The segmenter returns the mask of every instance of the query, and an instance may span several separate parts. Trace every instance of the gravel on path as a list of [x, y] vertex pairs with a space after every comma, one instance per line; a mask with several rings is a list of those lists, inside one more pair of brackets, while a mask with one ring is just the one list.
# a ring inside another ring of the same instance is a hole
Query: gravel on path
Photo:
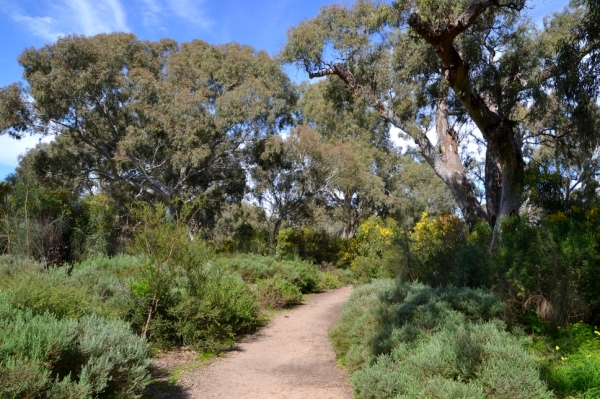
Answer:
[[305, 303], [294, 309], [277, 315], [259, 332], [244, 339], [230, 352], [207, 367], [187, 374], [180, 381], [185, 398], [200, 399], [226, 398], [231, 399], [349, 399], [353, 397], [347, 372], [338, 366], [330, 343], [327, 338], [328, 329], [336, 323], [343, 305], [352, 291], [351, 286], [313, 295]]

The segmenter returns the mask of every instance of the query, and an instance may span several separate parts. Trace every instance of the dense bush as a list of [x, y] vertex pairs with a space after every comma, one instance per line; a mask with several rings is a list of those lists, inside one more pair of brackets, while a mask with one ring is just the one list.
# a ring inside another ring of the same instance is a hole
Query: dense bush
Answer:
[[258, 279], [266, 279], [277, 276], [291, 283], [295, 286], [299, 288], [302, 293], [308, 293], [318, 291], [321, 277], [317, 266], [308, 262], [295, 260], [278, 260], [273, 258], [256, 255], [242, 255], [231, 258], [222, 258], [217, 261], [218, 265], [241, 275], [244, 280], [251, 283], [255, 283]]
[[338, 323], [330, 331], [329, 336], [333, 344], [334, 350], [337, 356], [350, 372], [358, 371], [373, 356], [372, 345], [380, 328], [381, 321], [378, 310], [381, 306], [381, 295], [393, 289], [395, 284], [393, 279], [377, 279], [368, 284], [359, 286], [353, 290], [349, 300], [342, 309]]
[[10, 305], [6, 296], [0, 292], [0, 397], [47, 398], [137, 398], [148, 380], [147, 365], [148, 347], [146, 343], [131, 332], [126, 324], [120, 321], [107, 321], [97, 316], [85, 316], [78, 320], [70, 319], [60, 319], [50, 313], [36, 314], [29, 310], [18, 309]]
[[145, 205], [132, 208], [132, 214], [142, 222], [131, 245], [131, 251], [139, 257], [140, 263], [130, 284], [130, 291], [132, 298], [132, 310], [131, 321], [135, 329], [159, 347], [169, 347], [175, 345], [185, 345], [203, 350], [219, 350], [228, 345], [239, 335], [251, 331], [262, 322], [260, 315], [260, 306], [257, 295], [237, 276], [222, 268], [212, 264], [214, 252], [205, 242], [196, 238], [190, 240], [189, 227], [178, 221], [171, 221], [164, 207], [151, 208]]
[[390, 218], [383, 220], [380, 218], [372, 216], [361, 224], [357, 231], [355, 236], [351, 241], [352, 244], [351, 249], [352, 255], [351, 268], [355, 281], [359, 283], [367, 283], [376, 278], [392, 278], [401, 273], [404, 268], [405, 260], [404, 253], [400, 250], [399, 239], [400, 231], [395, 221]]
[[534, 308], [541, 317], [559, 324], [576, 321], [582, 318], [593, 323], [600, 321], [600, 300], [596, 290], [600, 282], [600, 258], [597, 251], [597, 240], [592, 231], [583, 223], [575, 222], [560, 213], [538, 220], [535, 225], [525, 217], [507, 219], [503, 224], [503, 232], [498, 252], [492, 259], [494, 274], [499, 277], [495, 289], [504, 296], [504, 300], [511, 306], [511, 313], [519, 315], [522, 308]]
[[276, 255], [285, 259], [298, 257], [301, 259], [314, 263], [321, 263], [323, 262], [336, 264], [342, 260], [346, 242], [340, 238], [332, 235], [326, 231], [308, 228], [292, 229], [294, 228], [287, 228], [279, 231], [276, 240]]
[[[301, 303], [303, 293], [338, 287], [341, 283], [336, 271], [321, 273], [316, 265], [300, 261], [284, 261], [253, 255], [216, 259], [214, 253], [200, 240], [190, 241], [186, 231], [179, 230], [166, 226], [162, 232], [148, 232], [144, 239], [153, 252], [146, 254], [138, 252], [139, 256], [96, 257], [71, 266], [46, 270], [42, 264], [9, 256], [0, 257], [0, 287], [12, 306], [41, 316], [47, 312], [60, 319], [80, 319], [86, 316], [99, 315], [112, 320], [126, 320], [137, 334], [144, 335], [154, 347], [167, 348], [178, 345], [184, 345], [203, 350], [217, 351], [232, 344], [235, 338], [252, 331], [264, 322], [260, 305], [278, 308]], [[173, 252], [172, 256], [163, 258], [161, 254]]]
[[214, 226], [206, 226], [200, 229], [206, 239], [216, 248], [218, 252], [231, 253], [246, 253], [267, 254], [269, 251], [269, 239], [270, 231], [264, 210], [255, 204], [241, 203], [227, 203], [222, 205], [221, 213]]
[[277, 276], [266, 279], [258, 279], [256, 282], [259, 296], [263, 305], [269, 307], [276, 309], [279, 309], [299, 304], [302, 300], [302, 293], [298, 287], [278, 276]]
[[579, 398], [596, 398], [600, 396], [600, 330], [582, 322], [560, 327], [543, 320], [533, 313], [527, 319], [526, 329], [533, 335], [533, 343], [531, 348], [541, 362], [542, 369], [549, 386], [562, 397], [574, 395]]
[[361, 398], [451, 398], [455, 397], [522, 398], [540, 398], [551, 397], [539, 375], [534, 359], [526, 351], [528, 339], [510, 334], [499, 317], [503, 311], [503, 305], [488, 292], [451, 286], [436, 289], [418, 284], [402, 284], [396, 287], [392, 280], [380, 280], [368, 285], [357, 288], [344, 308], [339, 322], [330, 335], [337, 353], [353, 373], [353, 383], [356, 395]]
[[[158, 347], [167, 348], [177, 345], [184, 345], [201, 350], [217, 352], [233, 344], [235, 339], [242, 335], [254, 331], [263, 321], [260, 310], [260, 305], [257, 295], [237, 276], [217, 270], [209, 270], [204, 272], [201, 284], [192, 284], [188, 289], [174, 284], [172, 294], [164, 299], [164, 305], [159, 304], [152, 323], [149, 327], [148, 338]], [[137, 324], [144, 321], [147, 314], [142, 312]]]
[[[98, 257], [72, 267], [46, 270], [38, 264], [27, 261], [21, 274], [13, 270], [19, 262], [5, 262], [8, 266], [0, 267], [0, 288], [5, 291], [5, 299], [14, 307], [29, 311], [36, 315], [50, 314], [60, 319], [81, 319], [86, 316], [101, 315], [109, 319], [126, 321], [140, 336], [145, 330], [148, 341], [157, 347], [166, 348], [176, 345], [186, 345], [200, 349], [216, 351], [230, 345], [237, 336], [250, 332], [263, 323], [258, 296], [240, 277], [206, 263], [199, 264], [186, 272], [185, 268], [161, 269], [160, 276], [151, 274], [140, 259], [128, 256], [114, 258]], [[154, 292], [158, 292], [161, 296], [149, 320], [148, 315]], [[161, 278], [161, 291], [151, 291], [157, 282], [154, 278]]]
[[322, 270], [319, 288], [323, 290], [327, 290], [339, 288], [345, 285], [350, 279], [347, 273], [342, 269], [334, 269], [330, 270], [324, 269], [326, 270]]
[[117, 215], [116, 209], [111, 203], [108, 197], [104, 195], [90, 195], [85, 196], [80, 202], [82, 210], [81, 231], [83, 233], [81, 249], [83, 257], [94, 257], [100, 255], [114, 255], [117, 249], [116, 228], [115, 220]]
[[139, 262], [135, 257], [123, 256], [113, 258], [99, 257], [68, 267], [44, 269], [43, 265], [30, 260], [6, 257], [0, 258], [0, 289], [4, 290], [11, 305], [23, 309], [29, 309], [36, 314], [51, 313], [59, 317], [79, 318], [85, 315], [97, 314], [110, 319], [125, 319], [130, 312], [132, 303], [127, 287], [129, 281], [133, 278], [132, 274]]
[[463, 221], [456, 214], [443, 214], [433, 217], [427, 213], [423, 213], [420, 220], [414, 227], [410, 235], [410, 267], [407, 274], [414, 280], [422, 281], [435, 286], [448, 283], [453, 280], [455, 273], [462, 267], [467, 265], [458, 264], [454, 261], [456, 253], [467, 241], [468, 232]]

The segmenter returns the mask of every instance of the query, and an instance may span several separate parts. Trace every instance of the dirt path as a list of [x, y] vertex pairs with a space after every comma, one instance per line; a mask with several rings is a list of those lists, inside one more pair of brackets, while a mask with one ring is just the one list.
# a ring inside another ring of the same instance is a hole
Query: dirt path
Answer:
[[232, 399], [343, 399], [352, 399], [352, 391], [348, 382], [348, 374], [336, 364], [336, 359], [326, 335], [328, 330], [337, 321], [342, 306], [346, 301], [351, 292], [351, 286], [314, 295], [304, 304], [293, 310], [277, 315], [265, 328], [241, 342], [233, 351], [204, 369], [185, 375], [180, 382], [184, 392], [183, 397], [197, 399], [223, 398]]

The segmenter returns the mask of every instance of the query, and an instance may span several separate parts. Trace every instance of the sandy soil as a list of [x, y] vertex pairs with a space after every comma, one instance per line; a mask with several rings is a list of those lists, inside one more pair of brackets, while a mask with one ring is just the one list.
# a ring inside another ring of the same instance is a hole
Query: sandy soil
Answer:
[[201, 370], [189, 372], [182, 377], [178, 384], [179, 393], [164, 395], [168, 397], [203, 399], [221, 398], [234, 399], [301, 399], [349, 399], [353, 397], [347, 373], [336, 364], [336, 359], [327, 336], [327, 331], [337, 321], [341, 308], [352, 291], [351, 286], [314, 295], [302, 305], [290, 311], [279, 314], [257, 333], [246, 338], [229, 353]]

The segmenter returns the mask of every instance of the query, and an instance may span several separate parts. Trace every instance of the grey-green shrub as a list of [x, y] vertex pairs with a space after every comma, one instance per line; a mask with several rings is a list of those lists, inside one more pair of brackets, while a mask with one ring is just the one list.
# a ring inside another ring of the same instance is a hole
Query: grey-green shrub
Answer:
[[342, 309], [338, 323], [330, 330], [329, 336], [333, 344], [335, 353], [351, 372], [358, 370], [372, 355], [371, 345], [380, 327], [380, 317], [377, 311], [381, 304], [380, 295], [394, 288], [395, 282], [391, 279], [377, 279], [368, 284], [362, 285], [354, 289], [349, 299]]
[[199, 239], [189, 240], [187, 227], [178, 222], [165, 223], [164, 209], [158, 208], [154, 213], [144, 209], [144, 223], [135, 237], [131, 250], [139, 257], [140, 261], [129, 286], [133, 300], [130, 320], [135, 329], [148, 338], [155, 346], [166, 348], [176, 345], [186, 345], [199, 350], [218, 351], [233, 344], [236, 337], [254, 330], [262, 322], [258, 297], [240, 277], [220, 266], [213, 264], [214, 252], [206, 243]]
[[148, 345], [132, 333], [123, 321], [108, 321], [95, 315], [85, 316], [78, 320], [70, 319], [60, 319], [50, 313], [36, 314], [27, 309], [18, 309], [10, 305], [6, 296], [0, 293], [0, 398], [28, 397], [37, 398], [137, 398], [148, 381]]
[[[128, 315], [131, 304], [128, 298], [127, 285], [129, 280], [133, 278], [134, 266], [139, 263], [135, 258], [122, 256], [113, 258], [101, 257], [87, 260], [82, 264], [54, 269], [44, 270], [42, 265], [31, 261], [11, 262], [3, 263], [0, 258], [0, 289], [4, 290], [11, 304], [19, 308], [28, 308], [36, 314], [42, 314], [47, 311], [61, 318], [79, 318], [85, 315], [97, 314], [110, 319], [124, 318]], [[15, 265], [22, 265], [21, 270], [15, 270]]]
[[319, 269], [316, 265], [303, 261], [278, 260], [274, 258], [248, 254], [250, 255], [241, 255], [234, 258], [223, 258], [218, 261], [219, 264], [228, 269], [240, 274], [244, 280], [251, 283], [255, 283], [259, 279], [266, 279], [277, 276], [286, 280], [298, 287], [302, 293], [309, 293], [314, 292], [319, 289], [320, 277]]
[[150, 329], [149, 339], [158, 347], [168, 347], [174, 345], [186, 345], [200, 350], [219, 351], [233, 344], [235, 338], [253, 331], [263, 323], [258, 297], [240, 277], [215, 269], [208, 268], [205, 272], [202, 284], [195, 285], [190, 292], [184, 294], [180, 291], [175, 290], [165, 306], [157, 315]]
[[10, 277], [16, 276], [26, 272], [38, 272], [44, 270], [44, 265], [41, 263], [31, 259], [12, 255], [0, 255], [0, 278], [3, 279]]
[[319, 285], [319, 289], [323, 290], [327, 290], [339, 288], [345, 285], [343, 281], [344, 277], [343, 273], [343, 269], [337, 269], [333, 270], [328, 270], [322, 271], [320, 280]]
[[356, 396], [363, 399], [406, 398], [528, 398], [535, 399], [552, 397], [541, 380], [534, 358], [526, 352], [529, 339], [508, 332], [505, 325], [500, 319], [503, 309], [502, 304], [487, 291], [453, 287], [433, 288], [418, 284], [396, 284], [390, 280], [376, 280], [371, 284], [360, 287], [354, 292], [342, 312], [339, 323], [330, 332], [336, 353], [341, 357], [353, 374], [352, 380]]
[[267, 307], [279, 309], [296, 305], [302, 302], [302, 293], [298, 287], [278, 276], [277, 276], [266, 279], [259, 279], [256, 281], [258, 294], [262, 304]]

